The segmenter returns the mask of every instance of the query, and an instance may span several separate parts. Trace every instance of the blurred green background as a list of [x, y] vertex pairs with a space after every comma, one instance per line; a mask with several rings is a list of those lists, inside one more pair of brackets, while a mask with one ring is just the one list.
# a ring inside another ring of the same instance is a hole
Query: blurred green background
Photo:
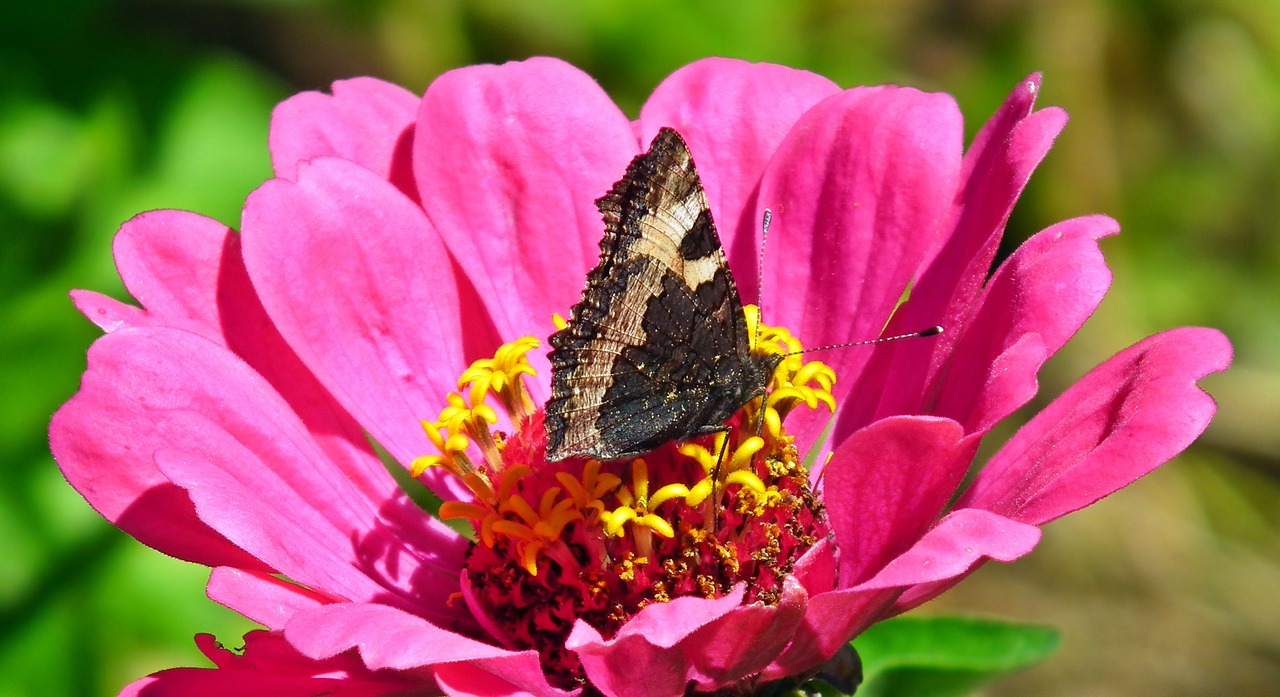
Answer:
[[1056, 220], [1101, 211], [1120, 219], [1125, 232], [1103, 244], [1117, 279], [1101, 310], [1042, 376], [1049, 397], [1120, 348], [1171, 325], [1206, 324], [1225, 329], [1238, 350], [1233, 370], [1204, 381], [1222, 407], [1209, 433], [1181, 458], [1117, 496], [1050, 526], [1038, 552], [1013, 566], [990, 565], [924, 612], [969, 611], [1055, 625], [1063, 631], [1062, 650], [1046, 663], [988, 687], [989, 695], [1277, 694], [1280, 682], [1280, 333], [1280, 4], [1274, 0], [891, 1], [761, 0], [627, 3], [425, 0], [63, 0], [48, 3], [6, 2], [0, 12], [0, 460], [0, 695], [108, 695], [143, 674], [174, 665], [204, 665], [190, 637], [211, 631], [233, 646], [251, 625], [203, 598], [206, 570], [165, 558], [110, 528], [64, 483], [47, 450], [45, 429], [51, 412], [75, 391], [95, 329], [75, 313], [65, 293], [88, 287], [125, 297], [111, 263], [110, 241], [119, 224], [146, 208], [186, 208], [237, 226], [244, 196], [270, 175], [265, 139], [271, 106], [291, 93], [367, 73], [421, 92], [434, 76], [454, 66], [548, 54], [569, 60], [596, 77], [631, 115], [666, 73], [701, 56], [722, 55], [784, 63], [822, 73], [842, 84], [901, 83], [955, 94], [973, 133], [1024, 74], [1045, 71], [1041, 103], [1065, 106], [1073, 119], [1024, 195], [1007, 234], [1012, 245]]

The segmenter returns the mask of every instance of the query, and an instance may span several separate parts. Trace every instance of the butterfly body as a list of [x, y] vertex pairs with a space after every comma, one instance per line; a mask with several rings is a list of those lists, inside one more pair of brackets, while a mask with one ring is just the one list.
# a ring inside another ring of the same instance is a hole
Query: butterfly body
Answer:
[[636, 456], [668, 442], [725, 430], [724, 422], [754, 397], [761, 395], [781, 357], [752, 351], [741, 301], [713, 223], [704, 191], [686, 144], [674, 130], [662, 128], [647, 151], [632, 161], [625, 176], [598, 203], [606, 224], [599, 263], [589, 274], [581, 301], [574, 307], [568, 325], [551, 337], [552, 395], [546, 406], [547, 458], [553, 462], [571, 456], [612, 459]]

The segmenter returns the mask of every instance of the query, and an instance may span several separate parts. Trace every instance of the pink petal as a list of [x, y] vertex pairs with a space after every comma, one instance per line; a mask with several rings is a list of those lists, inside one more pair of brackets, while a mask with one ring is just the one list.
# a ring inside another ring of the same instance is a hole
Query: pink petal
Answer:
[[981, 509], [959, 509], [951, 512], [906, 552], [886, 565], [870, 580], [858, 586], [856, 590], [873, 590], [902, 588], [913, 585], [957, 578], [968, 573], [981, 561], [987, 558], [1010, 562], [1030, 552], [1040, 540], [1040, 530], [1035, 526], [1021, 523]]
[[963, 174], [941, 247], [924, 269], [907, 302], [895, 314], [886, 332], [890, 334], [909, 332], [938, 324], [945, 328], [945, 334], [926, 340], [903, 341], [879, 347], [852, 393], [866, 397], [843, 405], [832, 437], [836, 442], [873, 420], [894, 414], [931, 413], [926, 397], [929, 384], [937, 376], [959, 337], [963, 335], [1013, 206], [1031, 174], [1065, 124], [1066, 113], [1054, 107], [1031, 113], [1040, 78], [1035, 74], [1019, 85], [979, 134], [963, 159]]
[[799, 581], [809, 595], [828, 592], [836, 588], [836, 582], [838, 550], [832, 537], [828, 536], [821, 539], [798, 560], [793, 568], [792, 577]]
[[[763, 178], [759, 200], [775, 212], [765, 260], [764, 321], [786, 325], [810, 348], [877, 337], [945, 222], [960, 175], [962, 120], [954, 101], [947, 95], [922, 93], [909, 88], [855, 88], [825, 100], [805, 114], [783, 141]], [[840, 375], [833, 394], [843, 404], [873, 349], [853, 348], [824, 353], [822, 357]], [[803, 442], [813, 443], [826, 424], [826, 414], [799, 411], [787, 427]], [[852, 318], [834, 323], [833, 317]]]
[[[232, 355], [194, 335], [171, 329], [147, 328], [109, 334], [94, 345], [85, 389], [109, 391], [114, 408], [129, 418], [101, 436], [102, 441], [125, 443], [135, 461], [152, 462], [171, 482], [185, 489], [202, 521], [273, 570], [331, 598], [397, 602], [425, 615], [457, 622], [459, 614], [446, 608], [446, 597], [455, 590], [466, 542], [439, 522], [406, 530], [402, 523], [403, 493], [371, 500], [317, 448], [306, 429], [279, 396], [258, 375]], [[246, 567], [262, 569], [255, 561]]]
[[592, 685], [610, 697], [654, 697], [683, 694], [688, 683], [699, 676], [682, 643], [698, 630], [741, 607], [742, 588], [715, 600], [687, 596], [647, 606], [625, 624], [612, 639], [606, 640], [593, 628], [581, 621], [577, 622], [565, 645], [577, 654]]
[[536, 662], [522, 662], [517, 666], [495, 659], [473, 661], [462, 661], [438, 665], [434, 670], [436, 681], [445, 695], [452, 697], [564, 697], [581, 694], [581, 690], [566, 692], [553, 687], [546, 683]]
[[760, 674], [761, 681], [769, 681], [804, 673], [830, 658], [853, 637], [882, 616], [883, 610], [889, 606], [895, 593], [891, 591], [865, 591], [853, 589], [845, 589], [810, 597], [802, 624], [796, 631], [788, 648]]
[[1225, 337], [1214, 329], [1184, 328], [1161, 333], [1130, 347], [1089, 373], [1029, 422], [992, 459], [957, 505], [984, 509], [1037, 526], [1088, 505], [1125, 486], [1181, 452], [1203, 432], [1217, 408], [1213, 400], [1194, 384], [1205, 375], [1226, 369], [1231, 359], [1231, 348]]
[[[166, 325], [194, 332], [219, 343], [228, 344], [225, 328], [220, 323], [222, 306], [219, 301], [232, 303], [238, 312], [256, 301], [250, 287], [240, 285], [234, 269], [240, 264], [238, 242], [233, 231], [217, 221], [187, 211], [159, 210], [140, 214], [123, 225], [113, 241], [114, 257], [126, 289], [145, 309], [144, 316], [126, 315], [125, 326]], [[80, 307], [89, 319], [108, 331], [114, 330], [102, 324], [103, 306], [110, 308], [110, 304], [84, 291], [77, 291], [76, 296], [90, 302]], [[218, 298], [219, 291], [229, 292], [230, 297]]]
[[932, 417], [894, 417], [874, 423], [850, 437], [837, 449], [823, 473], [823, 498], [839, 550], [839, 587], [850, 587], [865, 580], [894, 558], [906, 551], [934, 524], [955, 491], [973, 455], [971, 447], [962, 443], [963, 431], [954, 421]]
[[51, 451], [70, 484], [105, 518], [141, 542], [177, 558], [212, 566], [227, 565], [266, 570], [266, 566], [198, 519], [192, 503], [184, 491], [170, 482], [154, 464], [150, 454], [169, 445], [167, 432], [154, 428], [153, 415], [137, 407], [137, 394], [151, 388], [145, 381], [137, 385], [129, 366], [131, 346], [137, 346], [136, 330], [114, 333], [98, 340], [89, 350], [87, 371], [83, 375], [80, 391], [54, 414], [49, 431]]
[[381, 498], [396, 490], [360, 428], [300, 361], [270, 321], [250, 281], [241, 256], [241, 237], [217, 221], [183, 211], [155, 211], [139, 215], [124, 224], [112, 244], [116, 262], [127, 290], [144, 306], [142, 310], [84, 290], [72, 293], [80, 310], [107, 331], [146, 326], [171, 327], [191, 332], [232, 350], [268, 380], [306, 423], [314, 439], [368, 497]]
[[346, 159], [390, 181], [412, 199], [417, 196], [412, 170], [413, 126], [419, 101], [416, 96], [401, 87], [372, 78], [362, 77], [333, 83], [331, 95], [313, 91], [300, 93], [279, 104], [273, 112], [269, 141], [275, 175], [280, 178], [295, 180], [299, 163], [315, 158], [329, 156]]
[[[564, 315], [579, 298], [586, 272], [596, 261], [604, 223], [593, 202], [609, 190], [639, 148], [627, 119], [588, 75], [565, 63], [546, 57], [518, 63], [467, 67], [441, 75], [427, 90], [419, 112], [415, 140], [415, 171], [425, 210], [492, 316], [499, 336], [506, 341], [526, 335], [544, 338], [554, 331], [552, 313]], [[549, 374], [544, 355], [530, 355], [541, 375]]]
[[[297, 181], [272, 180], [250, 195], [244, 214], [245, 262], [272, 320], [304, 362], [335, 397], [394, 458], [405, 464], [432, 449], [420, 421], [435, 418], [465, 365], [462, 354], [466, 324], [460, 317], [453, 267], [436, 233], [415, 205], [381, 179], [345, 161], [325, 157], [300, 168]], [[455, 497], [456, 480], [434, 472], [429, 482], [438, 494]]]
[[696, 681], [701, 690], [710, 691], [725, 686], [760, 671], [780, 655], [804, 617], [809, 596], [797, 580], [789, 577], [784, 581], [783, 595], [776, 606], [757, 603], [740, 607], [694, 632], [684, 643], [685, 650], [696, 670]]
[[1096, 216], [1061, 222], [1032, 237], [1007, 260], [988, 283], [975, 316], [958, 341], [947, 370], [939, 378], [936, 413], [964, 423], [967, 434], [982, 434], [1033, 397], [1038, 387], [1036, 375], [1045, 359], [1056, 352], [1097, 308], [1112, 279], [1096, 240], [1119, 230], [1111, 218]]
[[[1151, 337], [1119, 354], [1090, 373], [1036, 416], [989, 462], [956, 506], [986, 509], [1024, 523], [1038, 525], [1084, 507], [1126, 485], [1176, 455], [1203, 431], [1216, 408], [1212, 400], [1193, 384], [1200, 377], [1224, 369], [1230, 361], [1231, 347], [1218, 331], [1202, 329], [1179, 329]], [[961, 578], [913, 586], [898, 600], [895, 612], [907, 611], [940, 594]]]
[[120, 692], [121, 697], [222, 697], [226, 695], [242, 695], [248, 697], [310, 697], [320, 694], [336, 697], [369, 697], [400, 693], [420, 686], [394, 674], [370, 672], [346, 656], [318, 663], [296, 654], [279, 635], [256, 631], [245, 636], [245, 646], [242, 654], [225, 649], [209, 635], [197, 635], [196, 641], [204, 653], [217, 664], [217, 668], [180, 668], [163, 671], [133, 683]]
[[562, 695], [567, 694], [550, 686], [541, 669], [537, 652], [532, 650], [515, 652], [479, 642], [436, 626], [419, 617], [379, 604], [332, 604], [296, 615], [285, 628], [285, 637], [304, 654], [318, 660], [340, 655], [355, 647], [366, 666], [375, 670], [408, 670], [434, 666], [439, 681], [449, 694], [458, 694], [458, 687], [475, 684], [478, 694], [507, 695]]
[[337, 603], [316, 607], [294, 616], [285, 629], [285, 635], [291, 644], [305, 655], [317, 660], [339, 655], [353, 648], [358, 649], [365, 665], [373, 669], [407, 670], [452, 661], [537, 654], [531, 651], [514, 652], [467, 638], [436, 626], [424, 619], [387, 605], [372, 603]]
[[104, 332], [108, 333], [132, 326], [139, 326], [147, 323], [146, 313], [142, 309], [116, 300], [106, 295], [92, 291], [82, 290], [72, 290], [69, 294], [76, 308], [96, 326]]
[[321, 595], [267, 573], [250, 571], [229, 567], [217, 567], [212, 570], [206, 591], [209, 598], [272, 630], [281, 630], [289, 619], [298, 612], [325, 604], [329, 601]]
[[808, 670], [826, 660], [853, 637], [889, 613], [894, 599], [902, 589], [913, 584], [961, 577], [987, 558], [1010, 561], [1028, 553], [1039, 540], [1040, 532], [1037, 528], [979, 510], [961, 510], [950, 513], [898, 557], [890, 561], [870, 580], [856, 587], [816, 595], [810, 598], [804, 622], [784, 654], [761, 674], [764, 679], [774, 679]]
[[749, 303], [756, 298], [757, 241], [760, 235], [761, 213], [755, 195], [766, 166], [788, 131], [804, 113], [821, 100], [840, 91], [837, 85], [826, 78], [809, 72], [777, 65], [722, 58], [705, 58], [677, 70], [661, 82], [642, 108], [636, 127], [641, 143], [648, 143], [662, 126], [673, 127], [684, 137], [694, 155], [717, 227], [732, 268], [738, 272], [736, 281], [743, 296]]

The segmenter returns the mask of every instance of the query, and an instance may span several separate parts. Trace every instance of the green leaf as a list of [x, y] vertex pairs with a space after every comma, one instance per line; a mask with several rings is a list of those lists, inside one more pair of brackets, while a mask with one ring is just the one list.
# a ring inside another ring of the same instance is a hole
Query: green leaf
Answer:
[[967, 694], [997, 677], [1032, 665], [1048, 657], [1059, 645], [1059, 635], [1054, 629], [1042, 626], [1022, 625], [987, 619], [948, 617], [902, 617], [877, 624], [852, 642], [863, 663], [864, 681], [857, 693], [858, 697], [891, 697], [900, 695], [918, 697], [948, 697]]

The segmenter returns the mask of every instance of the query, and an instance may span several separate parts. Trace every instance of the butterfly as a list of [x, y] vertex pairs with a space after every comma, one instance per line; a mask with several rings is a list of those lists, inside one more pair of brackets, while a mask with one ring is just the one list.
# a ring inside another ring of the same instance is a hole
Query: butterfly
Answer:
[[552, 395], [546, 405], [547, 461], [577, 456], [604, 460], [634, 457], [666, 443], [727, 430], [723, 423], [750, 400], [761, 395], [782, 356], [752, 350], [740, 296], [728, 266], [689, 147], [674, 129], [662, 128], [644, 153], [632, 160], [623, 178], [596, 203], [606, 221], [599, 262], [588, 275], [581, 301], [573, 307], [567, 326], [551, 336]]

